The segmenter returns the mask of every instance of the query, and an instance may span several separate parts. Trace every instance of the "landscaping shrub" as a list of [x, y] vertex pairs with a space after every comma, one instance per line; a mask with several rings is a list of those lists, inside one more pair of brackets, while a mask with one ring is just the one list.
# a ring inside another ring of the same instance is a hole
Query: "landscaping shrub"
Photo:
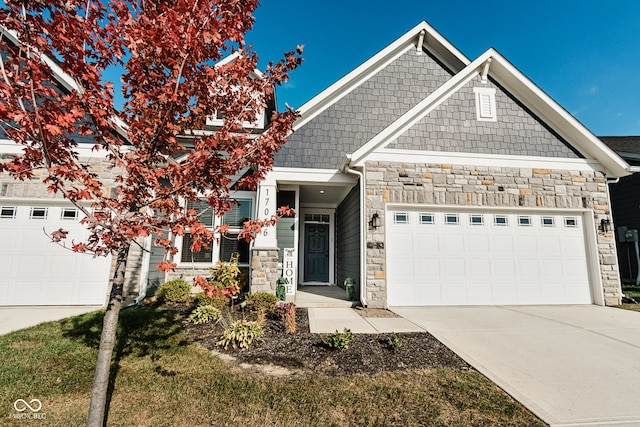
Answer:
[[281, 318], [285, 325], [285, 329], [286, 333], [290, 334], [294, 334], [297, 328], [296, 321], [296, 308], [295, 303], [291, 302], [278, 301], [276, 306], [280, 313]]
[[275, 295], [268, 292], [257, 292], [247, 296], [246, 301], [249, 306], [256, 310], [257, 322], [260, 326], [264, 326], [267, 312], [273, 312], [276, 307], [277, 299]]
[[189, 319], [192, 323], [197, 324], [207, 323], [220, 320], [222, 314], [221, 310], [211, 305], [203, 305], [198, 307], [190, 314]]
[[400, 333], [392, 332], [391, 336], [387, 338], [387, 344], [389, 348], [395, 351], [399, 350], [400, 349], [402, 345], [401, 338], [399, 334]]
[[156, 295], [160, 302], [180, 303], [184, 303], [189, 301], [191, 285], [185, 281], [180, 279], [173, 280], [163, 283], [158, 289]]
[[238, 279], [241, 273], [238, 264], [237, 257], [233, 257], [230, 262], [226, 262], [218, 261], [215, 267], [210, 270], [211, 276], [206, 279], [200, 277], [195, 279], [196, 285], [202, 288], [207, 295], [222, 295], [230, 298], [239, 294], [241, 290], [240, 283]]
[[328, 348], [332, 349], [336, 349], [343, 350], [348, 349], [349, 345], [353, 341], [354, 337], [353, 333], [348, 328], [344, 328], [343, 332], [339, 332], [338, 330], [334, 333], [326, 337], [323, 342]]
[[197, 308], [198, 307], [205, 306], [209, 305], [221, 310], [228, 306], [230, 299], [223, 295], [215, 295], [209, 296], [204, 292], [195, 295], [192, 299], [192, 305]]
[[221, 340], [217, 342], [217, 346], [221, 346], [226, 350], [231, 346], [234, 348], [248, 349], [255, 340], [259, 339], [263, 332], [263, 330], [257, 322], [252, 322], [241, 320], [234, 322], [224, 332]]

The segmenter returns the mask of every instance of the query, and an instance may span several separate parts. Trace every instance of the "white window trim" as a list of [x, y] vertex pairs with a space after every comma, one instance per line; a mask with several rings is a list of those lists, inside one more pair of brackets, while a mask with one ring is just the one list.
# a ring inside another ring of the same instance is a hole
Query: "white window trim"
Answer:
[[[214, 233], [214, 239], [218, 239], [211, 242], [212, 258], [212, 262], [202, 262], [182, 261], [182, 250], [183, 236], [175, 236], [175, 245], [178, 251], [174, 257], [174, 261], [176, 262], [177, 268], [205, 269], [213, 268], [218, 262], [220, 255], [220, 245], [219, 240], [222, 238], [220, 233]], [[252, 205], [251, 219], [256, 218], [256, 193], [251, 191], [239, 191], [231, 194], [229, 199], [251, 199]], [[214, 214], [214, 229], [222, 224], [222, 218]], [[230, 229], [230, 233], [234, 233], [237, 229]], [[250, 244], [250, 251], [252, 246], [253, 241]], [[246, 264], [241, 264], [241, 266], [246, 266]], [[184, 234], [189, 232], [187, 229]]]
[[496, 89], [487, 87], [474, 87], [473, 90], [475, 95], [476, 113], [476, 119], [479, 121], [490, 121], [494, 122], [497, 121], [496, 101], [495, 99]]

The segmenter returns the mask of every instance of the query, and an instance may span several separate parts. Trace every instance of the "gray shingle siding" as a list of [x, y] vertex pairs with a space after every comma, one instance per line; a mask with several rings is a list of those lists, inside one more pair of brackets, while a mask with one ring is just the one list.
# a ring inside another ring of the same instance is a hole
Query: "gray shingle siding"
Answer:
[[449, 79], [453, 75], [430, 54], [417, 55], [414, 49], [411, 49], [335, 103], [290, 136], [282, 150], [275, 155], [274, 165], [281, 167], [322, 168], [334, 169], [339, 167], [344, 154], [353, 152]]
[[360, 214], [359, 191], [360, 186], [358, 183], [350, 192], [338, 207], [336, 217], [336, 264], [337, 268], [336, 275], [337, 284], [342, 287], [344, 280], [348, 277], [353, 277], [356, 281], [356, 289], [359, 289], [360, 265]]
[[551, 130], [531, 112], [519, 103], [500, 86], [490, 81], [486, 86], [496, 88], [496, 101], [497, 121], [477, 121], [476, 116], [475, 95], [472, 88], [482, 86], [477, 80], [473, 80], [465, 86], [396, 140], [386, 148], [418, 150], [532, 156], [567, 158], [582, 158], [570, 145]]

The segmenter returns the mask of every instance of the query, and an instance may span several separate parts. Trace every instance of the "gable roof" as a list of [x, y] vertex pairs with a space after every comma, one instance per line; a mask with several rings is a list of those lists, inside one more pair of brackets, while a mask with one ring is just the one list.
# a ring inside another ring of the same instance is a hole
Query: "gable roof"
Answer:
[[504, 87], [564, 139], [570, 142], [578, 151], [600, 162], [605, 168], [609, 176], [618, 177], [630, 174], [630, 166], [579, 122], [495, 50], [489, 49], [475, 60], [467, 65], [453, 77], [357, 150], [350, 156], [346, 163], [356, 166], [362, 163], [371, 152], [384, 147], [427, 115], [454, 93], [471, 80], [479, 77], [486, 78], [487, 74]]
[[300, 117], [294, 125], [294, 132], [337, 101], [408, 50], [415, 47], [421, 53], [424, 47], [435, 54], [441, 62], [455, 73], [470, 63], [470, 60], [449, 42], [424, 20], [391, 44], [304, 104], [299, 109]]

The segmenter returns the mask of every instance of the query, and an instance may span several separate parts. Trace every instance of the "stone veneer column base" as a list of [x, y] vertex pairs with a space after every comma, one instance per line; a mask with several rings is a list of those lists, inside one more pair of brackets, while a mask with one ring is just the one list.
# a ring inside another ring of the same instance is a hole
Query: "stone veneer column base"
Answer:
[[251, 274], [250, 289], [252, 293], [259, 292], [275, 292], [277, 279], [281, 276], [281, 272], [278, 266], [278, 248], [253, 248], [251, 254]]

